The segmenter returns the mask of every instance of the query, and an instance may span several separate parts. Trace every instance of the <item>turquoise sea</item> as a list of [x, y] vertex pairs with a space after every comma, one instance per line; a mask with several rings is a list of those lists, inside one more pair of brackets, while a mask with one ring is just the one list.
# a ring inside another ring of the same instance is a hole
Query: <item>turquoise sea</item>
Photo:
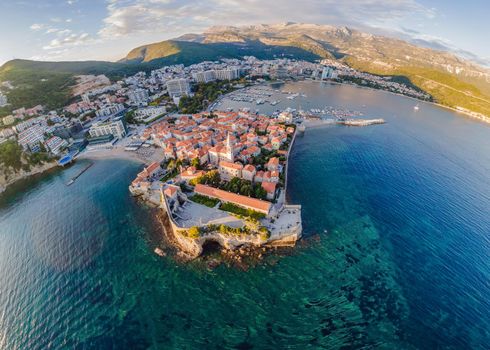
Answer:
[[413, 100], [383, 92], [352, 87], [304, 82], [285, 85], [282, 89], [306, 93], [309, 98], [291, 102], [310, 109], [330, 105], [363, 111], [367, 117], [385, 117], [387, 124], [362, 128], [333, 126], [310, 129], [297, 138], [291, 158], [289, 190], [291, 202], [302, 204], [305, 237], [297, 249], [274, 256], [247, 270], [221, 265], [212, 271], [199, 261], [183, 265], [170, 257], [157, 257], [152, 250], [163, 242], [155, 212], [130, 196], [126, 187], [142, 166], [125, 160], [98, 161], [69, 188], [64, 184], [85, 165], [82, 161], [68, 169], [19, 183], [0, 196], [0, 349], [432, 349], [488, 349], [490, 342], [490, 126], [425, 103], [416, 113]]

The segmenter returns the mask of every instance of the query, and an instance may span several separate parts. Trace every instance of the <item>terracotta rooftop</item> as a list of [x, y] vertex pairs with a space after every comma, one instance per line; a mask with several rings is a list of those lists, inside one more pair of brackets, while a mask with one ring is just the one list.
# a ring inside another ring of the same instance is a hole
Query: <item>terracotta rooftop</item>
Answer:
[[164, 191], [164, 194], [169, 197], [173, 197], [178, 190], [176, 187], [172, 186], [168, 186]]
[[148, 174], [150, 174], [154, 172], [156, 170], [157, 170], [160, 165], [158, 164], [160, 163], [154, 162], [152, 163], [145, 169]]
[[270, 165], [275, 165], [275, 166], [279, 165], [279, 158], [275, 157], [271, 157], [273, 158], [270, 158], [267, 164]]
[[233, 163], [225, 161], [221, 161], [219, 164], [220, 167], [230, 168], [234, 169], [239, 170], [243, 169], [243, 165], [239, 163]]
[[254, 166], [250, 164], [249, 164], [245, 166], [243, 170], [245, 170], [249, 172], [254, 172], [256, 170]]
[[237, 205], [252, 209], [257, 211], [262, 212], [267, 214], [271, 207], [271, 203], [261, 200], [244, 196], [229, 192], [225, 191], [201, 184], [197, 184], [195, 188], [196, 193], [210, 197], [219, 199], [225, 202], [229, 202]]
[[268, 182], [262, 182], [261, 185], [264, 190], [268, 193], [274, 193], [276, 188], [276, 183]]

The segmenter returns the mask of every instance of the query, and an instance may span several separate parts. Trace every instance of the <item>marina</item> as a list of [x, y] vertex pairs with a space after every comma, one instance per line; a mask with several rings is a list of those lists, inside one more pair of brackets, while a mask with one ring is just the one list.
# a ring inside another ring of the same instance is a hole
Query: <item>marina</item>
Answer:
[[[209, 107], [209, 111], [247, 112], [251, 112], [271, 115], [276, 117], [283, 112], [292, 113], [296, 122], [303, 120], [320, 119], [328, 119], [341, 120], [349, 118], [356, 118], [364, 116], [364, 112], [341, 106], [322, 104], [324, 105], [311, 106], [311, 101], [308, 97], [308, 94], [303, 91], [294, 92], [287, 89], [272, 88], [277, 85], [284, 85], [283, 83], [277, 84], [259, 85], [244, 88], [230, 93], [222, 97]], [[304, 108], [310, 104], [311, 108]]]

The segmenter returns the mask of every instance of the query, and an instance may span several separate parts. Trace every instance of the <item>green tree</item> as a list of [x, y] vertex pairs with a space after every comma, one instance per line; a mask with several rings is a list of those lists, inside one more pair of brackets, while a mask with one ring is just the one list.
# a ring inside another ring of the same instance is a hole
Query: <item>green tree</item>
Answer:
[[176, 160], [172, 159], [168, 162], [167, 166], [167, 170], [172, 170], [174, 169], [176, 165], [175, 166], [175, 161]]
[[191, 166], [195, 167], [196, 169], [200, 169], [200, 161], [198, 157], [197, 157], [191, 160]]
[[195, 226], [193, 226], [189, 229], [188, 233], [190, 238], [196, 239], [200, 237], [200, 231], [199, 227]]
[[175, 162], [175, 167], [178, 169], [182, 166], [183, 162], [181, 159], [177, 159]]
[[15, 170], [20, 170], [22, 166], [22, 162], [21, 158], [23, 153], [22, 147], [15, 141], [11, 140], [0, 144], [0, 163], [6, 168], [11, 167]]
[[135, 110], [131, 110], [127, 112], [126, 113], [124, 117], [124, 121], [128, 124], [137, 124], [137, 121], [135, 119]]
[[267, 195], [267, 192], [263, 189], [261, 185], [256, 185], [255, 188], [254, 193], [256, 198], [262, 199], [266, 199]]
[[243, 183], [240, 189], [240, 194], [247, 196], [251, 196], [252, 192], [252, 186], [248, 184], [245, 183], [244, 185]]

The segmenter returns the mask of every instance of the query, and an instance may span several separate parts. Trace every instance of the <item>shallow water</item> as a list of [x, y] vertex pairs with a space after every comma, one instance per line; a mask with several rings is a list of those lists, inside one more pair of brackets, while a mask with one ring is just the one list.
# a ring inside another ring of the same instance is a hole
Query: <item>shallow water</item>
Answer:
[[160, 258], [152, 252], [160, 240], [159, 227], [154, 224], [154, 213], [129, 196], [127, 186], [140, 168], [138, 164], [119, 160], [99, 161], [71, 187], [64, 185], [84, 164], [18, 185], [0, 198], [0, 349], [57, 349], [236, 348], [240, 349], [263, 348], [410, 348], [485, 349], [490, 342], [490, 127], [425, 103], [418, 112], [413, 112], [413, 100], [377, 91], [342, 86], [296, 83], [283, 88], [307, 92], [310, 108], [332, 105], [362, 110], [367, 117], [384, 117], [388, 124], [361, 128], [333, 126], [313, 129], [298, 137], [291, 159], [289, 186], [291, 201], [302, 204], [306, 241], [290, 255], [278, 257], [276, 263], [263, 263], [246, 272], [224, 266], [208, 272], [199, 262], [182, 265], [169, 258]]

